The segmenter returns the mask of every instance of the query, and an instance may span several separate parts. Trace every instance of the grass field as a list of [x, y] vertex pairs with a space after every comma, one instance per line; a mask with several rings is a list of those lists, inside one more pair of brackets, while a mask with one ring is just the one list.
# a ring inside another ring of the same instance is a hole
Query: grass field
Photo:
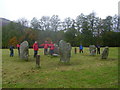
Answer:
[[[17, 51], [17, 49], [13, 50], [15, 51], [15, 53], [14, 57], [9, 57], [9, 49], [3, 49], [2, 52], [2, 64], [3, 68], [2, 77], [3, 81], [1, 82], [3, 83], [2, 87], [5, 88], [117, 88], [118, 86], [118, 48], [109, 48], [109, 55], [107, 60], [102, 60], [100, 59], [100, 55], [93, 56], [89, 56], [89, 50], [88, 48], [84, 48], [84, 53], [82, 54], [79, 53], [75, 54], [73, 53], [74, 47], [72, 50], [72, 56], [70, 62], [70, 64], [63, 64], [59, 62], [59, 57], [55, 57], [45, 56], [43, 54], [43, 49], [39, 49], [39, 53], [41, 56], [41, 68], [36, 68], [35, 60], [33, 57], [33, 50], [31, 49], [29, 49], [30, 56], [29, 57], [29, 61], [27, 62], [23, 60], [19, 59]], [[103, 49], [102, 47], [101, 51], [101, 53]]]

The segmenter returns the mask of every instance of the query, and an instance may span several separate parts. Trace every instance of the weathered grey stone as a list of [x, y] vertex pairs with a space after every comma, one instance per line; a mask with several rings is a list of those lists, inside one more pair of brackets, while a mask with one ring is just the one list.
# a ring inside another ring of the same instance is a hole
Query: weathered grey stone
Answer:
[[70, 61], [71, 53], [71, 45], [70, 44], [65, 42], [66, 41], [61, 40], [59, 43], [59, 47], [60, 57], [60, 61], [63, 62], [69, 62]]
[[107, 59], [108, 57], [109, 52], [109, 48], [107, 47], [105, 47], [102, 53], [101, 58], [102, 59]]
[[75, 55], [77, 52], [77, 48], [75, 46], [74, 51]]
[[28, 51], [29, 48], [28, 43], [29, 42], [25, 41], [21, 43], [20, 46], [20, 58], [26, 60], [28, 60], [29, 50]]
[[96, 49], [95, 45], [90, 45], [89, 47], [90, 55], [96, 55]]
[[36, 66], [39, 67], [40, 67], [40, 55], [36, 55]]
[[72, 48], [70, 43], [67, 43], [68, 47], [67, 46], [68, 50], [68, 54], [69, 52], [68, 57], [71, 57], [71, 50]]
[[59, 48], [57, 44], [54, 44], [54, 48], [55, 46], [54, 50], [54, 54], [58, 54], [59, 56]]

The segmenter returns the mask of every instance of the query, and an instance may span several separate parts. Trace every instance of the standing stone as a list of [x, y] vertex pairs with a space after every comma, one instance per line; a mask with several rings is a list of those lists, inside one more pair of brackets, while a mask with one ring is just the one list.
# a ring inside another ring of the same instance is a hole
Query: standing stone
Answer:
[[29, 50], [28, 51], [29, 48], [28, 43], [29, 42], [25, 41], [21, 43], [20, 46], [20, 58], [26, 60], [28, 60]]
[[71, 55], [71, 50], [72, 48], [70, 43], [67, 43], [68, 47], [68, 52], [69, 52], [68, 56], [70, 59]]
[[77, 52], [77, 48], [75, 46], [74, 51], [76, 55]]
[[54, 48], [55, 46], [54, 50], [54, 54], [58, 54], [59, 56], [59, 48], [57, 44], [54, 44]]
[[59, 43], [59, 47], [60, 57], [60, 61], [63, 62], [69, 62], [70, 61], [71, 53], [71, 47], [70, 43], [66, 43], [65, 41], [61, 40]]
[[108, 57], [109, 52], [109, 48], [107, 47], [105, 47], [102, 53], [101, 58], [102, 59], [107, 59]]
[[36, 66], [39, 67], [40, 67], [40, 55], [36, 55]]
[[90, 55], [96, 55], [96, 49], [95, 45], [90, 45], [89, 47]]

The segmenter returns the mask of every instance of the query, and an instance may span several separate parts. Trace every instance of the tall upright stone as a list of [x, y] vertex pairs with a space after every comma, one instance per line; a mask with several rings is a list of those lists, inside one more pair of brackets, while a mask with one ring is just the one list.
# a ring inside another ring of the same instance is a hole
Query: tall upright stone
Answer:
[[70, 43], [67, 43], [68, 47], [67, 46], [68, 50], [68, 54], [69, 52], [68, 56], [70, 59], [71, 55], [71, 50], [72, 48]]
[[60, 57], [60, 61], [63, 62], [69, 62], [70, 61], [71, 53], [71, 47], [70, 43], [66, 43], [65, 41], [61, 40], [59, 43], [59, 47]]
[[90, 55], [96, 55], [96, 49], [95, 45], [90, 45], [89, 47]]
[[36, 66], [39, 67], [40, 67], [40, 55], [36, 55]]
[[27, 41], [25, 41], [21, 43], [20, 46], [20, 58], [26, 60], [28, 60], [29, 50], [29, 46]]
[[109, 52], [109, 48], [107, 47], [105, 47], [102, 53], [101, 58], [102, 59], [107, 59], [108, 57]]

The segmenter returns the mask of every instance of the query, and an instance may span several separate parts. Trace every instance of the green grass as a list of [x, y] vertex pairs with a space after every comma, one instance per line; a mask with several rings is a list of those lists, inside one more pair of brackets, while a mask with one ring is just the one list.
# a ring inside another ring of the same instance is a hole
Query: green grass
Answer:
[[[109, 51], [110, 49], [109, 55], [107, 60], [102, 60], [100, 59], [100, 55], [93, 56], [89, 56], [89, 50], [88, 48], [84, 48], [84, 52], [85, 53], [81, 54], [80, 53], [74, 54], [74, 47], [72, 50], [72, 56], [69, 64], [63, 64], [59, 62], [59, 57], [55, 57], [45, 56], [43, 54], [43, 49], [39, 49], [39, 53], [41, 56], [41, 68], [36, 68], [35, 60], [33, 57], [33, 51], [32, 49], [28, 50], [30, 51], [29, 61], [28, 62], [23, 60], [19, 59], [16, 48], [15, 51], [15, 56], [13, 57], [9, 57], [9, 50], [7, 49], [3, 49], [2, 52], [2, 62], [3, 70], [2, 74], [3, 83], [2, 87], [5, 88], [117, 88], [118, 78], [118, 48], [110, 48]], [[102, 48], [101, 52], [103, 50]]]

